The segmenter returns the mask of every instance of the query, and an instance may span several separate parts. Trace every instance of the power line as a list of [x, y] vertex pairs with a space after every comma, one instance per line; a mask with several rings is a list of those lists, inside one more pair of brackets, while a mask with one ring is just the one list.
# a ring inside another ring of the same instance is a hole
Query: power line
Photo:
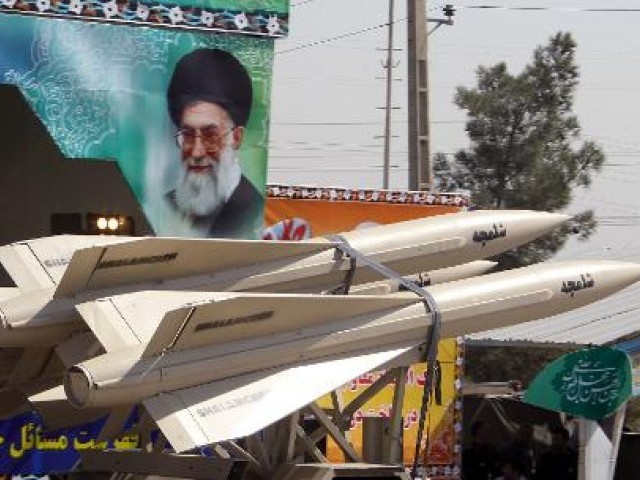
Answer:
[[352, 126], [375, 125], [381, 125], [383, 122], [367, 122], [363, 121], [343, 122], [320, 122], [322, 121], [315, 122], [312, 121], [308, 122], [272, 122], [272, 125], [300, 126]]
[[291, 4], [291, 7], [296, 7], [304, 5], [311, 3], [312, 3], [316, 0], [302, 0]]
[[[270, 159], [278, 158], [285, 159], [299, 159], [304, 158], [311, 159], [313, 158], [325, 160], [324, 164], [333, 161], [343, 164], [346, 158], [351, 162], [369, 162], [381, 155], [382, 149], [375, 151], [371, 150], [367, 151], [363, 150], [333, 150], [329, 151], [319, 148], [310, 148], [301, 150], [279, 149], [272, 150], [269, 156]], [[391, 153], [395, 156], [406, 156], [407, 151], [394, 151]]]
[[[389, 21], [381, 24], [375, 25], [358, 30], [349, 32], [332, 37], [327, 38], [314, 41], [274, 53], [277, 55], [291, 52], [333, 42], [339, 40], [359, 35], [380, 29], [388, 27]], [[405, 18], [397, 20], [393, 23], [398, 23], [406, 20], [406, 16]]]
[[[272, 122], [271, 125], [296, 126], [370, 126], [376, 126], [383, 125], [383, 121], [377, 122], [364, 121], [342, 122], [319, 121], [317, 122], [311, 121], [309, 122]], [[467, 122], [464, 120], [444, 120], [440, 121], [431, 121], [430, 124], [463, 124]], [[407, 120], [393, 122], [396, 123], [407, 123]]]
[[292, 150], [296, 151], [303, 150], [315, 150], [331, 152], [338, 151], [346, 151], [345, 148], [352, 150], [350, 151], [367, 152], [377, 151], [382, 148], [382, 145], [364, 145], [341, 143], [327, 143], [307, 142], [295, 143], [297, 144], [275, 143], [269, 147], [279, 150]]
[[[324, 172], [349, 172], [364, 173], [373, 171], [377, 173], [378, 171], [383, 169], [383, 165], [371, 165], [365, 168], [351, 168], [347, 167], [339, 168], [307, 167], [307, 166], [298, 168], [294, 167], [279, 167], [275, 166], [270, 168], [271, 171], [284, 172], [297, 172], [301, 171]], [[407, 171], [407, 168], [401, 168], [395, 165], [391, 165], [391, 169], [394, 171]]]
[[[455, 6], [459, 9], [507, 10], [516, 11], [558, 11], [565, 12], [618, 13], [640, 12], [640, 8], [590, 8], [568, 7], [518, 7], [502, 5], [469, 5], [465, 6]], [[343, 39], [363, 34], [389, 26], [389, 21], [381, 24], [375, 25], [358, 30], [349, 32], [332, 37], [318, 40], [280, 51], [274, 53], [277, 55], [288, 53], [295, 51], [329, 43]], [[310, 3], [316, 0], [304, 0], [291, 6], [298, 6]], [[392, 22], [397, 23], [407, 21], [407, 16]]]
[[598, 8], [576, 7], [541, 7], [527, 6], [521, 7], [502, 5], [478, 4], [480, 5], [472, 5], [460, 6], [456, 5], [456, 9], [473, 9], [496, 10], [528, 11], [548, 11], [571, 12], [589, 12], [598, 13], [609, 12], [613, 13], [640, 12], [640, 8]]
[[374, 143], [351, 143], [332, 141], [327, 142], [323, 142], [300, 140], [283, 140], [281, 141], [274, 141], [270, 143], [270, 146], [287, 145], [302, 145], [327, 146], [339, 146], [341, 147], [346, 146], [350, 147], [373, 148], [378, 148], [382, 147], [382, 144]]
[[[328, 154], [343, 153], [351, 153], [366, 154], [368, 155], [380, 153], [382, 151], [382, 147], [375, 149], [365, 149], [343, 148], [336, 148], [329, 150], [320, 146], [314, 147], [279, 147], [275, 146], [272, 150], [280, 150], [298, 152], [298, 151], [303, 152], [325, 152]], [[405, 152], [395, 152], [398, 153], [407, 153]]]

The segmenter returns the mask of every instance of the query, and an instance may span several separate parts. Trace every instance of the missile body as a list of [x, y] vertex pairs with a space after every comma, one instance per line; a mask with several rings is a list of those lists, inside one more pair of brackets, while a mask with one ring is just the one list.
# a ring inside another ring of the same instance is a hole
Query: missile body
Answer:
[[[374, 261], [382, 264], [401, 275], [407, 275], [449, 267], [490, 257], [533, 240], [553, 230], [569, 218], [563, 215], [529, 211], [506, 211], [474, 211], [435, 216], [348, 232], [341, 235], [353, 248]], [[351, 267], [349, 260], [336, 260], [334, 251], [325, 251], [292, 264], [263, 273], [252, 278], [246, 278], [224, 290], [312, 293], [330, 289], [343, 280], [345, 272]], [[379, 273], [356, 263], [356, 271], [352, 281], [353, 285], [382, 280]]]
[[[75, 365], [65, 374], [64, 387], [70, 402], [77, 407], [101, 407], [138, 402], [158, 394], [225, 380], [250, 373], [307, 364], [311, 362], [414, 347], [426, 341], [433, 318], [415, 294], [406, 291], [387, 296], [338, 296], [251, 294], [200, 294], [200, 303], [194, 300], [199, 295], [192, 291], [187, 299], [182, 292], [175, 292], [175, 307], [182, 301], [182, 307], [171, 311], [159, 320], [160, 312], [149, 313], [158, 300], [151, 292], [142, 292], [120, 304], [125, 307], [120, 311], [107, 304], [110, 300], [83, 305], [78, 308], [97, 332], [110, 322], [109, 308], [131, 318], [126, 321], [134, 326], [136, 316], [159, 325], [147, 342], [122, 348], [107, 348], [108, 353]], [[568, 311], [606, 297], [640, 279], [640, 264], [606, 261], [549, 263], [467, 279], [425, 288], [433, 297], [441, 312], [442, 324], [441, 337], [451, 337], [516, 324]]]
[[[477, 276], [485, 273], [495, 267], [499, 263], [485, 260], [479, 260], [461, 265], [435, 270], [418, 274], [404, 276], [403, 278], [421, 287], [429, 286]], [[399, 291], [406, 290], [398, 279], [390, 279], [377, 282], [368, 283], [357, 285], [350, 289], [349, 293], [357, 295], [385, 295], [398, 292]]]
[[[0, 347], [41, 346], [53, 345], [66, 339], [72, 333], [84, 327], [74, 308], [76, 304], [104, 297], [140, 290], [175, 290], [319, 293], [336, 287], [344, 280], [350, 268], [355, 267], [352, 283], [356, 285], [381, 280], [378, 273], [336, 253], [335, 243], [323, 238], [300, 242], [280, 242], [153, 238], [126, 240], [117, 237], [112, 245], [102, 238], [97, 246], [88, 246], [84, 237], [80, 250], [74, 252], [71, 244], [67, 253], [58, 253], [52, 260], [20, 262], [11, 257], [5, 262], [12, 277], [27, 281], [30, 290], [0, 302]], [[344, 233], [342, 237], [357, 251], [403, 275], [445, 268], [498, 254], [548, 233], [565, 221], [567, 216], [542, 212], [505, 210], [464, 212], [413, 220]], [[21, 270], [26, 263], [52, 265], [47, 274], [52, 279], [49, 287], [45, 280], [35, 281]], [[46, 250], [47, 239], [41, 239], [39, 251]], [[62, 248], [57, 240], [56, 249]]]

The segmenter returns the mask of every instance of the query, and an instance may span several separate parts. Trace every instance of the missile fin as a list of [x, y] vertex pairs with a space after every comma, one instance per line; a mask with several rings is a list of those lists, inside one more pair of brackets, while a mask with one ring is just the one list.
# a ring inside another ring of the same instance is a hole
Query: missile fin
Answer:
[[20, 289], [19, 288], [11, 287], [0, 287], [0, 302], [8, 299], [16, 297], [21, 294], [20, 293]]
[[73, 254], [74, 250], [108, 243], [121, 242], [130, 240], [117, 237], [105, 237], [74, 235], [62, 235], [29, 240], [0, 247], [0, 261], [22, 293], [26, 293], [36, 290], [54, 287], [61, 281]]
[[[146, 347], [143, 358], [148, 358], [169, 349], [175, 351], [223, 344], [227, 342], [272, 335], [368, 314], [374, 312], [401, 308], [419, 302], [419, 298], [412, 296], [355, 296], [260, 294], [237, 293], [224, 295], [199, 305], [194, 303], [189, 306], [167, 312]], [[208, 294], [202, 293], [203, 299]]]
[[322, 395], [341, 386], [359, 375], [375, 368], [406, 352], [407, 347], [369, 354], [358, 355], [348, 358], [333, 359], [269, 371], [264, 371], [167, 393], [162, 393], [143, 401], [145, 407], [176, 451], [180, 452], [217, 442], [243, 437], [256, 432], [315, 400]]
[[132, 326], [122, 314], [119, 310], [113, 297], [108, 298], [76, 305], [76, 309], [80, 314], [87, 325], [103, 347], [108, 352], [129, 346], [139, 345], [142, 341], [141, 336]]
[[38, 289], [50, 287], [56, 285], [44, 266], [27, 246], [27, 244], [15, 244], [0, 247], [0, 262], [21, 292], [26, 293]]
[[143, 238], [76, 251], [57, 288], [55, 297], [69, 296], [87, 290], [92, 290], [135, 283], [168, 280], [183, 277], [212, 274], [218, 271], [289, 258], [297, 259], [333, 248], [334, 244], [328, 241], [280, 242], [271, 242], [256, 240], [192, 239], [165, 238]]

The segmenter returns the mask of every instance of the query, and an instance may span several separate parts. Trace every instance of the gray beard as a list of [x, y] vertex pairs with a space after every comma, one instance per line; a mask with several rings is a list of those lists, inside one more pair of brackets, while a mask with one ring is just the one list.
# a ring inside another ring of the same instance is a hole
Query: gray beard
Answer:
[[175, 201], [180, 211], [189, 216], [206, 216], [215, 215], [229, 198], [241, 180], [241, 169], [232, 146], [228, 145], [220, 152], [218, 162], [207, 156], [203, 161], [212, 167], [208, 173], [201, 173], [189, 172], [186, 165], [190, 163], [188, 159], [183, 161], [183, 167], [175, 191]]

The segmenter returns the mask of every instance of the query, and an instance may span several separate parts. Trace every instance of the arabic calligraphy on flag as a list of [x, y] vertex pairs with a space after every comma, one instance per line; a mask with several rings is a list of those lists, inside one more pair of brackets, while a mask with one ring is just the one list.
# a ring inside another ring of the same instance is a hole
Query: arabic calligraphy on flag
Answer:
[[631, 365], [628, 355], [622, 351], [606, 347], [597, 347], [583, 350], [562, 356], [550, 364], [534, 379], [526, 393], [524, 401], [546, 409], [563, 412], [597, 421], [615, 412], [631, 395]]
[[606, 404], [614, 402], [618, 395], [622, 386], [622, 382], [617, 373], [617, 368], [604, 366], [598, 359], [594, 361], [586, 359], [581, 359], [575, 364], [571, 370], [561, 377], [561, 391], [565, 401], [576, 403], [594, 405]]

